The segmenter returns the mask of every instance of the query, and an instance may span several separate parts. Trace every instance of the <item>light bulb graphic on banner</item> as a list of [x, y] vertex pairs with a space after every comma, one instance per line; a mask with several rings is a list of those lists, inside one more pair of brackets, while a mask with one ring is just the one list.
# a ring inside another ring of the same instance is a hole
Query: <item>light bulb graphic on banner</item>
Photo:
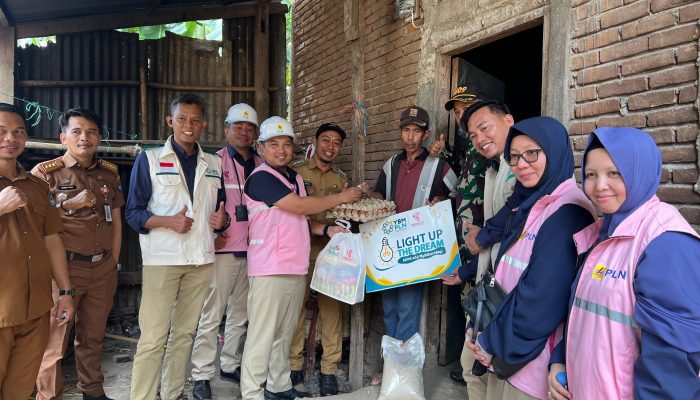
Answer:
[[380, 251], [380, 259], [385, 262], [389, 262], [393, 259], [394, 253], [392, 249], [388, 244], [388, 240], [385, 236], [382, 240], [382, 247]]

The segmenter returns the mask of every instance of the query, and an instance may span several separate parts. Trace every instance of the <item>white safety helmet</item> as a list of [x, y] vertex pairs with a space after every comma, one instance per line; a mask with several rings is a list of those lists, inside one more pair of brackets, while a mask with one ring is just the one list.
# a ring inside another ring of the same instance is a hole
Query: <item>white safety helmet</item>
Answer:
[[234, 105], [229, 108], [226, 119], [225, 118], [225, 123], [230, 124], [238, 122], [247, 122], [252, 124], [259, 128], [257, 114], [254, 108], [247, 104], [243, 103], [239, 103]]
[[260, 134], [258, 138], [258, 142], [263, 142], [271, 138], [278, 136], [290, 136], [294, 141], [295, 135], [291, 123], [282, 117], [277, 116], [273, 116], [266, 119], [260, 126]]

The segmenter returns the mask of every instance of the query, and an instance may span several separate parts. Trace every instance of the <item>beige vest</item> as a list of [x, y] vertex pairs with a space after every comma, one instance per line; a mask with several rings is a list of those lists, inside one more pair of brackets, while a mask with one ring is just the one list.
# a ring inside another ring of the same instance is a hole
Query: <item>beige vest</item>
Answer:
[[[484, 201], [484, 219], [485, 221], [492, 217], [505, 205], [506, 201], [514, 191], [514, 186], [516, 181], [515, 176], [506, 162], [501, 155], [498, 173], [494, 168], [489, 167], [485, 174]], [[479, 258], [476, 278], [477, 282], [492, 263], [494, 263], [500, 248], [500, 242], [493, 244], [490, 250], [487, 250], [479, 254]]]

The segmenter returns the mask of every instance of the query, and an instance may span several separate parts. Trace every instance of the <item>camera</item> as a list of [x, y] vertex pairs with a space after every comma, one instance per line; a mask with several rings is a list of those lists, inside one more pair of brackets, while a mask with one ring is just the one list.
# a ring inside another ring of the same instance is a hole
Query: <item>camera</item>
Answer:
[[481, 376], [488, 372], [488, 368], [482, 364], [482, 363], [477, 360], [475, 360], [472, 367], [472, 375], [477, 376]]
[[248, 211], [246, 206], [244, 205], [238, 205], [236, 206], [235, 207], [235, 214], [236, 220], [237, 222], [248, 221]]

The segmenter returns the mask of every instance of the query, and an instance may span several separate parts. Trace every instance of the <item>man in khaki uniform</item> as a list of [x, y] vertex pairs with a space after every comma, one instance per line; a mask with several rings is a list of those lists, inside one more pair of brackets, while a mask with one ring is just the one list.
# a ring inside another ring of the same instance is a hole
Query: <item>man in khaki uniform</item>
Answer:
[[[318, 128], [314, 142], [315, 153], [310, 159], [293, 161], [290, 165], [304, 180], [306, 190], [309, 196], [324, 196], [341, 192], [348, 182], [347, 175], [331, 164], [340, 153], [341, 145], [347, 134], [335, 123], [325, 123]], [[323, 351], [321, 362], [321, 396], [339, 394], [335, 373], [342, 354], [342, 303], [318, 292], [317, 299], [321, 329], [321, 340]], [[295, 385], [303, 379], [303, 355], [306, 312], [302, 310], [290, 350], [290, 360], [292, 383]], [[307, 303], [310, 297], [310, 290], [308, 286], [312, 277], [316, 258], [330, 240], [325, 236], [311, 236], [311, 246], [310, 263], [306, 293], [304, 302]], [[308, 216], [313, 220], [326, 225], [334, 225], [334, 220], [326, 218], [326, 212]]]
[[[66, 266], [65, 252], [59, 233], [63, 227], [57, 210], [51, 207], [47, 199], [49, 190], [46, 184], [40, 179], [27, 173], [17, 159], [24, 149], [27, 137], [25, 117], [21, 109], [13, 105], [0, 102], [0, 253], [2, 260], [0, 271], [0, 281], [3, 287], [0, 293], [0, 399], [27, 399], [32, 392], [49, 334], [49, 319], [63, 326], [72, 319], [74, 311], [71, 285]], [[52, 313], [51, 281], [52, 277], [61, 290]]]
[[[106, 322], [111, 309], [117, 284], [117, 273], [121, 242], [121, 208], [124, 203], [116, 165], [94, 157], [101, 140], [102, 125], [100, 117], [90, 110], [76, 108], [65, 111], [59, 119], [62, 131], [60, 135], [60, 141], [68, 147], [63, 156], [37, 165], [31, 172], [49, 183], [49, 199], [61, 212], [64, 229], [60, 234], [64, 244], [68, 261], [70, 279], [76, 289], [75, 303], [76, 311], [74, 344], [78, 377], [78, 387], [83, 393], [83, 399], [108, 399], [104, 392], [101, 360]], [[37, 400], [62, 399], [63, 385], [63, 375], [61, 371], [61, 361], [66, 349], [70, 331], [52, 321], [50, 335], [37, 380]], [[58, 296], [58, 287], [53, 283], [54, 298]]]

